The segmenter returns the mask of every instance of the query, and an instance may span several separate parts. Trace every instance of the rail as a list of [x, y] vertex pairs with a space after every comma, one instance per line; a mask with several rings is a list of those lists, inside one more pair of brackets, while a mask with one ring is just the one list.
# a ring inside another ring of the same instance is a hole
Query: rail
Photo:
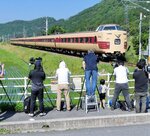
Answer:
[[[2, 85], [0, 83], [0, 103], [9, 103], [8, 99], [7, 97], [9, 96], [11, 100], [11, 102], [15, 103], [22, 102], [23, 102], [24, 98], [31, 94], [31, 85], [27, 77], [22, 77], [20, 78], [1, 78], [1, 80], [5, 89], [6, 89], [6, 93], [3, 89]], [[81, 91], [85, 92], [85, 90], [84, 75], [75, 75], [70, 77], [70, 92], [76, 92], [80, 93]], [[49, 94], [51, 97], [51, 94], [56, 94], [57, 86], [57, 82], [55, 78], [56, 77], [47, 77], [45, 82], [44, 84], [47, 91], [43, 93], [46, 94], [46, 93]], [[103, 78], [106, 80], [106, 83], [109, 87], [109, 91], [108, 89], [107, 96], [108, 100], [113, 96], [114, 84], [114, 78], [111, 79], [111, 81], [110, 82], [111, 75], [112, 74], [109, 73], [105, 74], [100, 74], [98, 78], [100, 79]], [[129, 79], [129, 89], [133, 90], [134, 88], [133, 80], [131, 76], [131, 79]], [[79, 97], [75, 97], [77, 96], [70, 98], [72, 99], [79, 99]], [[133, 95], [133, 93], [130, 93], [130, 95]], [[56, 98], [51, 99], [54, 100], [56, 100]], [[132, 75], [132, 73], [129, 74]], [[99, 84], [98, 82], [97, 86]], [[46, 102], [46, 99], [45, 100]]]

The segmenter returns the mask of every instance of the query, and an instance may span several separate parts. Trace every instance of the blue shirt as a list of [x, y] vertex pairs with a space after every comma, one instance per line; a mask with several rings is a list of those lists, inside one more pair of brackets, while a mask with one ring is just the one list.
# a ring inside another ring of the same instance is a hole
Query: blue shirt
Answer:
[[96, 70], [97, 71], [98, 70], [97, 65], [98, 61], [99, 61], [97, 56], [93, 53], [89, 53], [84, 57], [85, 65], [85, 70]]

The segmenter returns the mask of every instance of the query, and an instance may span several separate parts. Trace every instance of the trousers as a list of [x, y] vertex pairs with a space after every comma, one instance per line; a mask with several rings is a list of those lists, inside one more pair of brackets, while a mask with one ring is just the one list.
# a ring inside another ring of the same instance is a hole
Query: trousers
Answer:
[[61, 108], [61, 97], [62, 91], [64, 93], [66, 101], [67, 108], [68, 112], [71, 108], [70, 107], [70, 101], [69, 92], [69, 88], [68, 84], [60, 84], [58, 85], [57, 96], [57, 100], [56, 104], [57, 106], [57, 110], [60, 110]]
[[85, 70], [85, 74], [86, 86], [86, 92], [88, 96], [95, 95], [95, 91], [97, 83], [97, 70]]
[[136, 113], [145, 113], [146, 111], [146, 104], [147, 92], [141, 93], [137, 93], [136, 91], [135, 95], [135, 99], [136, 103], [135, 107]]
[[37, 96], [38, 97], [39, 103], [39, 109], [42, 114], [44, 112], [44, 108], [43, 95], [43, 89], [41, 89], [37, 91], [32, 91], [31, 94], [31, 102], [30, 109], [30, 113], [34, 113], [36, 101]]
[[116, 102], [120, 93], [122, 92], [126, 102], [129, 109], [132, 109], [132, 107], [129, 95], [128, 89], [129, 87], [128, 88], [128, 83], [115, 83], [115, 88], [114, 95], [112, 101], [112, 107], [115, 108], [116, 104]]

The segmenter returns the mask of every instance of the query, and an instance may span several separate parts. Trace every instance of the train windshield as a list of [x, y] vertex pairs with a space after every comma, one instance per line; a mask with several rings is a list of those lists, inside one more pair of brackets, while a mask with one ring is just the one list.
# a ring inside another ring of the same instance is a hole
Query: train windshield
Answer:
[[122, 30], [124, 29], [120, 26], [116, 26], [116, 29], [118, 30]]
[[103, 25], [99, 26], [96, 30], [97, 31], [110, 30], [122, 30], [122, 28], [118, 25]]

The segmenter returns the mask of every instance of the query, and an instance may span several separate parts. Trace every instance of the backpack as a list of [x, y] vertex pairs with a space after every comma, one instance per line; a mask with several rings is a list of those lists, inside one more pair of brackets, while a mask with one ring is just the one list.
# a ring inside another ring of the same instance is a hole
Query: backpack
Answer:
[[30, 108], [31, 96], [29, 96], [25, 98], [24, 101], [24, 112], [26, 113], [30, 113]]
[[123, 111], [127, 111], [128, 107], [127, 106], [126, 101], [120, 101], [119, 99], [118, 103], [119, 105], [118, 109], [119, 108]]

